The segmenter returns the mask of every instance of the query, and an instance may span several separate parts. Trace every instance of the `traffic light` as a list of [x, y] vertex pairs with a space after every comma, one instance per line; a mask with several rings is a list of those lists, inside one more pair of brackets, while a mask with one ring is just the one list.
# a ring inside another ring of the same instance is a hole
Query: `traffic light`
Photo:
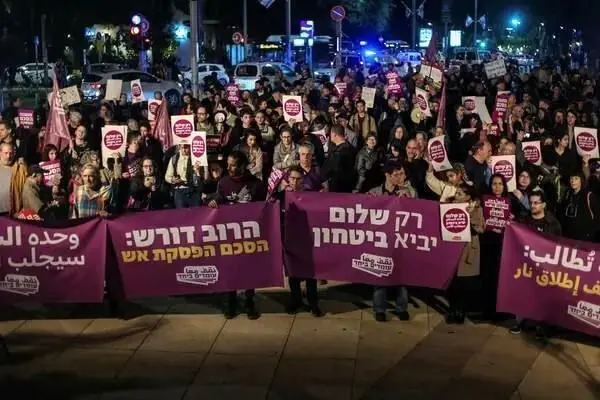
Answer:
[[144, 35], [144, 28], [143, 24], [145, 23], [145, 18], [138, 14], [134, 14], [131, 19], [130, 32], [133, 37], [138, 38], [143, 35]]

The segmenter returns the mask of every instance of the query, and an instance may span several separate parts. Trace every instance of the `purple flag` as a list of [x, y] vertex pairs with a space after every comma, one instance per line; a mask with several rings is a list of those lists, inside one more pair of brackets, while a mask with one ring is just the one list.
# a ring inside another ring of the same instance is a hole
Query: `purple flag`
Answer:
[[283, 270], [279, 205], [268, 203], [249, 203], [241, 205], [225, 206], [218, 209], [201, 208], [144, 212], [126, 215], [109, 222], [108, 226], [116, 256], [126, 298], [131, 298], [223, 292], [251, 288], [283, 286]]
[[286, 265], [291, 277], [329, 279], [377, 285], [410, 285], [437, 288], [445, 288], [455, 274], [464, 244], [442, 241], [440, 230], [439, 202], [384, 196], [355, 195], [330, 193], [290, 192], [286, 194], [286, 216], [284, 234]]
[[576, 241], [543, 235], [533, 231], [520, 224], [511, 223], [505, 228], [499, 282], [497, 311], [514, 314], [521, 317], [544, 322], [596, 336], [600, 336], [600, 274], [598, 262], [595, 258], [596, 254], [600, 254], [600, 245], [588, 242]]
[[104, 287], [106, 256], [106, 222], [100, 219], [96, 219], [73, 226], [58, 228], [49, 228], [33, 223], [26, 223], [0, 216], [0, 305], [24, 302], [47, 303], [101, 303], [104, 298]]

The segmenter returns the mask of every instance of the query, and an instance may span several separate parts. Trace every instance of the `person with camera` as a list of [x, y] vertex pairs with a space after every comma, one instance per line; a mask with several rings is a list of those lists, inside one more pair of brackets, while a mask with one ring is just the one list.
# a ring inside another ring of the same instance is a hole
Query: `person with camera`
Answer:
[[164, 182], [160, 177], [155, 162], [149, 157], [145, 157], [142, 161], [142, 175], [133, 177], [131, 181], [128, 205], [128, 211], [145, 211], [162, 209], [165, 205], [164, 186]]
[[189, 144], [180, 144], [178, 151], [169, 161], [165, 177], [165, 181], [172, 186], [173, 200], [176, 208], [186, 208], [201, 206], [201, 194], [203, 190], [204, 183], [208, 178], [206, 169], [197, 165], [192, 165], [192, 161], [191, 157]]

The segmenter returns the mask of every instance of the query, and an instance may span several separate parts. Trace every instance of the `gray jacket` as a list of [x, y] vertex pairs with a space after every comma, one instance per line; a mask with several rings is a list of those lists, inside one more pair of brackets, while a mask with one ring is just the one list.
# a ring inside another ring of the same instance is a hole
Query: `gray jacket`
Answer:
[[285, 169], [295, 165], [299, 165], [298, 145], [294, 143], [291, 144], [290, 148], [286, 149], [280, 143], [275, 146], [273, 158], [273, 163], [274, 168], [281, 169]]

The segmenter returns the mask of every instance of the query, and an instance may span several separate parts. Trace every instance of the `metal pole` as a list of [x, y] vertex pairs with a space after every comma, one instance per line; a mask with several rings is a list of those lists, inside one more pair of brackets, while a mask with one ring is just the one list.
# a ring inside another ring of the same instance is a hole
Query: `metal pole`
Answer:
[[411, 13], [412, 19], [412, 45], [415, 50], [418, 48], [416, 40], [416, 35], [417, 13], [417, 9], [416, 0], [412, 0], [412, 15]]
[[203, 25], [204, 17], [204, 12], [205, 0], [198, 0], [197, 11], [197, 20], [198, 50], [197, 59], [200, 60], [200, 55], [202, 47], [205, 42], [205, 38]]
[[444, 31], [445, 29], [444, 38], [445, 36], [444, 45], [444, 54], [447, 59], [448, 57], [449, 51], [448, 53], [449, 47], [449, 39], [450, 41], [448, 34], [448, 24], [446, 21], [444, 24]]
[[474, 5], [474, 27], [473, 46], [476, 47], [477, 45], [477, 36], [478, 16], [478, 0], [475, 0]]
[[42, 58], [44, 65], [44, 82], [46, 82], [48, 78], [48, 73], [47, 69], [48, 63], [48, 56], [46, 42], [46, 20], [47, 16], [46, 14], [42, 14], [41, 19], [41, 34], [42, 54]]
[[198, 4], [196, 0], [190, 0], [190, 13], [191, 41], [190, 60], [192, 75], [192, 92], [194, 97], [197, 98], [198, 96], [198, 62], [197, 58], [198, 50], [198, 29], [197, 8]]
[[342, 21], [338, 21], [336, 25], [337, 25], [337, 36], [336, 49], [337, 53], [335, 66], [337, 70], [338, 69], [341, 68], [341, 63], [342, 59], [341, 55], [342, 51], [342, 38], [343, 34], [342, 29]]
[[247, 45], [248, 39], [248, 5], [247, 0], [243, 0], [243, 25], [244, 47], [244, 60], [246, 60], [248, 55], [248, 43]]
[[292, 65], [292, 54], [291, 31], [291, 4], [292, 0], [286, 0], [286, 33], [287, 41], [286, 56], [286, 60], [285, 60], [288, 65]]

